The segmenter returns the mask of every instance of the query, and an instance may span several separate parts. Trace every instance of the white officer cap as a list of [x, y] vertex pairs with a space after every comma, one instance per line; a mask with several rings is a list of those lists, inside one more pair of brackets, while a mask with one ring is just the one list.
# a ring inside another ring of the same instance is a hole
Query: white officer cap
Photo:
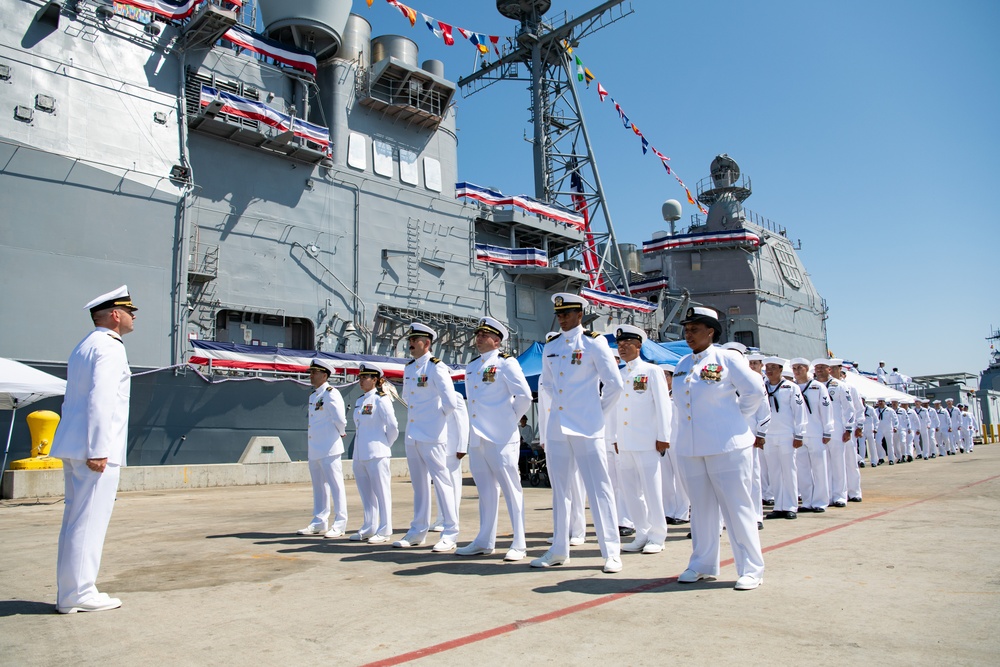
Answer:
[[359, 367], [358, 376], [371, 376], [377, 378], [384, 377], [384, 371], [380, 367], [369, 364], [363, 364]]
[[331, 360], [316, 357], [311, 360], [310, 369], [317, 369], [331, 375], [335, 372], [336, 368]]
[[133, 304], [126, 284], [118, 288], [95, 298], [88, 303], [83, 310], [89, 310], [92, 314], [98, 311], [116, 307], [125, 307], [132, 311], [136, 311], [139, 309]]
[[616, 341], [629, 340], [639, 340], [641, 344], [647, 340], [647, 336], [644, 330], [633, 325], [625, 324], [620, 324], [615, 333]]
[[779, 365], [784, 367], [788, 360], [777, 356], [771, 356], [763, 359], [763, 363], [766, 365], [771, 364]]
[[790, 359], [789, 364], [790, 366], [799, 365], [803, 365], [810, 366], [812, 365], [809, 360], [802, 357], [798, 357]]
[[747, 347], [743, 344], [735, 341], [731, 341], [723, 344], [720, 346], [724, 349], [736, 351], [742, 355], [745, 355], [747, 351]]
[[756, 353], [752, 353], [746, 356], [748, 361], [758, 361], [763, 362], [768, 357], [758, 352]]
[[482, 331], [496, 335], [502, 340], [500, 341], [506, 340], [508, 333], [506, 327], [497, 320], [487, 316], [480, 319], [477, 327], [475, 330], [476, 333]]
[[556, 312], [565, 312], [575, 310], [582, 310], [587, 306], [588, 302], [582, 297], [576, 294], [562, 292], [554, 294], [551, 298]]
[[418, 337], [428, 337], [432, 342], [436, 339], [437, 335], [435, 331], [429, 327], [418, 322], [412, 322], [406, 336], [407, 338]]

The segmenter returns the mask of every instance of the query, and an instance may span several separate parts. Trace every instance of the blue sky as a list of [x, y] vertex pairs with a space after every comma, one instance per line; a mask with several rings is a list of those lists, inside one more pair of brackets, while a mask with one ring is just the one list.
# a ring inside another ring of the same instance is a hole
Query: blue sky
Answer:
[[[728, 152], [752, 180], [754, 193], [745, 206], [787, 227], [790, 238], [802, 240], [801, 258], [829, 308], [829, 349], [871, 371], [880, 359], [910, 375], [981, 371], [988, 363], [990, 326], [1000, 327], [996, 256], [1000, 253], [995, 181], [1000, 150], [1000, 3], [993, 0], [941, 2], [886, 0], [824, 3], [778, 0], [764, 2], [632, 0], [633, 14], [582, 41], [577, 53], [654, 146], [672, 158], [671, 164], [690, 187], [706, 175], [713, 156]], [[619, 241], [639, 244], [664, 226], [659, 211], [664, 199], [684, 200], [684, 193], [651, 155], [642, 156], [637, 137], [624, 130], [610, 102], [600, 104], [594, 85], [583, 91], [584, 110]], [[521, 139], [530, 133], [527, 90], [521, 82], [502, 82], [469, 97], [457, 97], [460, 178], [515, 193], [533, 193], [530, 146]], [[446, 48], [419, 20], [415, 28], [382, 0], [369, 9], [362, 0], [355, 0], [354, 11], [370, 19], [374, 34], [400, 33], [418, 42], [421, 59], [443, 59], [447, 77], [455, 81], [473, 70], [476, 51], [456, 33], [457, 45]], [[516, 24], [497, 13], [493, 0], [409, 0], [412, 8], [446, 22], [485, 34], [512, 35]], [[582, 14], [600, 0], [554, 0], [550, 14]], [[684, 221], [695, 210], [685, 204]]]

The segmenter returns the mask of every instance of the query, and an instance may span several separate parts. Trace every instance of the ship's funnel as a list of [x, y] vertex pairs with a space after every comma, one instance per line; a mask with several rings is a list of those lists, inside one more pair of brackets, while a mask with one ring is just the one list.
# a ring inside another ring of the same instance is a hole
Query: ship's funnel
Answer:
[[257, 0], [267, 36], [315, 53], [318, 60], [322, 61], [338, 54], [352, 6], [352, 0]]
[[351, 14], [347, 22], [341, 47], [338, 56], [346, 60], [359, 61], [359, 66], [367, 70], [371, 61], [371, 25], [367, 20], [356, 14]]
[[418, 68], [418, 48], [416, 43], [405, 37], [397, 35], [381, 35], [371, 40], [372, 63], [377, 63], [390, 57], [413, 68]]

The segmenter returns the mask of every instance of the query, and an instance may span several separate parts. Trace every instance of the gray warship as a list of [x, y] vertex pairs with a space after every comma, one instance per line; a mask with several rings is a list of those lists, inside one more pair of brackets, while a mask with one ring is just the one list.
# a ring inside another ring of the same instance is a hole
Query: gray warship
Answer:
[[[128, 459], [130, 465], [223, 463], [237, 461], [251, 435], [278, 435], [293, 459], [305, 459], [304, 404], [308, 390], [292, 360], [317, 354], [387, 360], [405, 356], [404, 337], [409, 322], [419, 320], [441, 332], [435, 353], [457, 368], [474, 356], [470, 335], [480, 315], [489, 314], [510, 326], [512, 353], [524, 351], [554, 328], [550, 294], [591, 287], [650, 307], [637, 309], [599, 301], [589, 322], [597, 330], [612, 330], [616, 322], [634, 322], [662, 342], [681, 338], [678, 322], [688, 304], [710, 304], [726, 315], [726, 338], [788, 356], [826, 356], [826, 308], [783, 228], [743, 208], [752, 186], [732, 157], [718, 155], [696, 193], [709, 212], [678, 228], [680, 205], [667, 201], [663, 224], [652, 215], [650, 239], [618, 243], [563, 45], [600, 27], [622, 2], [612, 0], [561, 24], [545, 21], [549, 0], [497, 1], [498, 12], [515, 21], [514, 34], [496, 60], [456, 83], [439, 60], [420, 61], [417, 43], [401, 35], [376, 35], [348, 0], [151, 0], [139, 2], [0, 0], [0, 197], [0, 257], [5, 283], [0, 306], [9, 324], [0, 331], [0, 354], [64, 377], [66, 357], [87, 328], [81, 306], [95, 294], [126, 282], [140, 307], [138, 329], [127, 341], [134, 376]], [[477, 176], [459, 171], [454, 98], [505, 78], [532, 81], [536, 188], [524, 206], [499, 206], [481, 198], [456, 197], [458, 184], [474, 183]], [[477, 249], [486, 246], [544, 252], [546, 263], [500, 265], [477, 260]], [[27, 429], [17, 423], [12, 458], [28, 453]], [[590, 229], [559, 220], [584, 214]], [[573, 151], [555, 149], [561, 139], [573, 140]], [[57, 399], [36, 406], [59, 411]]]

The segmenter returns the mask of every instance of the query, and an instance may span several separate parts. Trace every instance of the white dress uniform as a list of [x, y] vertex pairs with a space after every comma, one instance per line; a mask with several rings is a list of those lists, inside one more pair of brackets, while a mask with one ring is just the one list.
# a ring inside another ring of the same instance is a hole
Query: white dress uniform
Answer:
[[942, 407], [936, 411], [939, 420], [938, 443], [938, 452], [940, 456], [949, 455], [953, 452], [950, 443], [952, 425], [950, 416], [948, 411]]
[[830, 499], [828, 476], [829, 458], [827, 444], [823, 442], [824, 437], [832, 440], [833, 430], [833, 419], [829, 394], [826, 387], [818, 381], [811, 379], [804, 384], [799, 384], [806, 407], [808, 423], [803, 446], [796, 451], [799, 488], [803, 507], [813, 511], [825, 511]]
[[917, 452], [915, 448], [916, 444], [921, 428], [921, 421], [919, 415], [911, 404], [906, 410], [910, 435], [909, 436], [907, 451], [908, 460], [912, 458]]
[[938, 421], [937, 413], [928, 406], [922, 406], [918, 413], [921, 418], [921, 427], [922, 455], [925, 460], [936, 457], [936, 432]]
[[852, 393], [847, 383], [831, 377], [825, 384], [831, 400], [831, 412], [833, 419], [833, 432], [828, 448], [830, 460], [829, 464], [830, 504], [837, 506], [845, 505], [848, 498], [847, 471], [848, 466], [857, 469], [857, 458], [853, 442], [853, 434], [855, 429], [856, 417]]
[[[57, 561], [57, 609], [63, 611], [86, 605], [100, 604], [101, 595], [96, 586], [106, 532], [114, 507], [121, 467], [125, 465], [131, 377], [125, 347], [120, 336], [109, 329], [98, 327], [86, 336], [70, 354], [67, 369], [67, 385], [60, 420], [49, 455], [63, 460], [65, 495], [65, 506], [59, 539]], [[107, 458], [106, 469], [101, 473], [93, 472], [87, 465], [87, 459]]]
[[[862, 497], [861, 477], [859, 468], [862, 458], [859, 447], [862, 438], [855, 438], [854, 434], [860, 431], [863, 435], [867, 418], [865, 412], [865, 404], [858, 391], [851, 388], [852, 403], [855, 413], [855, 427], [845, 453], [845, 463], [847, 475], [847, 491], [848, 501], [859, 502]], [[841, 383], [848, 387], [847, 380], [840, 378]]]
[[[342, 456], [345, 450], [342, 437], [346, 430], [345, 404], [339, 391], [325, 382], [310, 395], [308, 411], [308, 461], [313, 493], [313, 513], [312, 526], [319, 527], [325, 532], [328, 524], [332, 535], [341, 534], [345, 531], [348, 519], [346, 492], [342, 466]], [[331, 513], [331, 495], [333, 500], [334, 521], [329, 521]]]
[[895, 410], [888, 406], [876, 407], [877, 419], [877, 427], [875, 437], [877, 447], [882, 448], [879, 453], [881, 459], [882, 450], [885, 454], [884, 459], [891, 463], [895, 460], [894, 456], [893, 443], [894, 435], [898, 427], [898, 416]]
[[798, 512], [798, 487], [796, 451], [793, 446], [793, 440], [804, 440], [808, 419], [801, 392], [797, 384], [783, 378], [778, 385], [766, 384], [766, 391], [771, 408], [771, 417], [768, 428], [764, 450], [767, 460], [772, 489], [775, 493], [774, 512]]
[[691, 501], [692, 554], [687, 569], [700, 575], [717, 576], [720, 571], [720, 511], [728, 531], [738, 575], [762, 579], [764, 569], [754, 505], [751, 498], [752, 470], [752, 448], [755, 438], [750, 425], [761, 401], [765, 399], [758, 374], [753, 371], [745, 359], [714, 345], [698, 353], [684, 356], [674, 370], [674, 407], [671, 448], [676, 450]]
[[[568, 519], [569, 531], [569, 538], [572, 544], [583, 544], [586, 536], [586, 492], [579, 470], [574, 460], [571, 464], [571, 479], [569, 483], [570, 495], [570, 514]], [[539, 376], [538, 387], [538, 408], [539, 442], [546, 451], [547, 435], [546, 428], [550, 411], [551, 402], [548, 393], [544, 389], [544, 380]], [[556, 507], [556, 490], [552, 484], [553, 507]], [[550, 545], [554, 539], [549, 539]], [[548, 464], [548, 454], [546, 460]]]
[[382, 391], [374, 388], [357, 399], [353, 414], [356, 431], [353, 455], [353, 468], [356, 482], [364, 509], [364, 523], [359, 532], [362, 539], [370, 539], [375, 536], [386, 537], [392, 535], [391, 500], [391, 472], [390, 468], [391, 446], [399, 434], [398, 424], [390, 398]]
[[901, 405], [894, 409], [897, 415], [897, 428], [894, 434], [894, 456], [892, 460], [897, 462], [902, 462], [906, 457], [905, 445], [908, 434], [909, 424], [905, 408]]
[[952, 454], [956, 454], [961, 447], [960, 442], [961, 412], [957, 406], [952, 405], [947, 411], [951, 427], [949, 441], [949, 450]]
[[614, 420], [609, 418], [606, 422], [604, 438], [609, 477], [611, 481], [617, 512], [616, 523], [620, 530], [624, 528], [635, 530], [635, 525], [630, 516], [630, 509], [623, 495], [623, 479], [621, 467], [621, 458], [614, 448], [615, 441], [613, 433], [614, 429]]
[[878, 415], [875, 407], [866, 403], [864, 407], [865, 415], [865, 422], [863, 428], [863, 449], [860, 453], [862, 460], [867, 453], [871, 467], [877, 466], [879, 458], [885, 458], [879, 456], [879, 447], [877, 443], [875, 434], [878, 423]]
[[[460, 510], [462, 494], [463, 481], [462, 460], [456, 455], [460, 453], [467, 454], [469, 449], [469, 420], [467, 406], [464, 398], [456, 392], [456, 409], [447, 417], [447, 466], [452, 478], [456, 516], [456, 521], [460, 523]], [[431, 522], [431, 531], [438, 532], [443, 532], [444, 519], [443, 508], [438, 504], [434, 521]]]
[[531, 391], [520, 365], [514, 357], [493, 350], [471, 361], [466, 368], [466, 388], [471, 429], [469, 450], [470, 468], [478, 491], [480, 528], [472, 545], [482, 550], [493, 551], [496, 540], [500, 492], [504, 496], [513, 531], [512, 549], [524, 553], [526, 549], [524, 522], [523, 492], [518, 467], [520, 444], [518, 422], [531, 406]]
[[436, 497], [444, 516], [444, 528], [440, 540], [454, 544], [458, 536], [458, 510], [455, 503], [455, 483], [449, 459], [448, 436], [448, 416], [458, 408], [459, 395], [455, 392], [448, 367], [429, 352], [407, 363], [404, 369], [403, 397], [408, 406], [405, 440], [406, 454], [414, 495], [414, 516], [404, 540], [413, 545], [422, 544], [430, 527], [430, 480], [433, 479]]
[[578, 326], [569, 331], [562, 331], [544, 345], [541, 389], [548, 393], [549, 409], [546, 431], [546, 451], [548, 467], [553, 488], [553, 545], [548, 554], [559, 559], [568, 557], [573, 466], [579, 469], [588, 496], [602, 555], [607, 559], [620, 558], [620, 539], [617, 527], [617, 509], [608, 471], [604, 438], [606, 418], [611, 416], [615, 403], [622, 389], [622, 380], [605, 337]]
[[656, 448], [656, 441], [670, 442], [672, 410], [666, 378], [658, 366], [636, 358], [625, 365], [620, 371], [624, 389], [618, 400], [613, 421], [613, 438], [617, 445], [622, 485], [622, 495], [628, 506], [628, 513], [635, 526], [635, 537], [626, 550], [638, 551], [649, 545], [647, 553], [661, 550], [667, 535], [667, 526], [662, 494], [661, 456]]
[[[756, 513], [760, 522], [763, 518], [763, 500], [765, 496], [765, 483], [764, 474], [766, 470], [765, 455], [762, 449], [755, 446], [752, 450], [753, 461], [752, 466], [752, 482], [751, 493]], [[771, 414], [769, 401], [763, 400], [751, 421], [755, 437], [766, 440]], [[766, 392], [766, 379], [758, 373], [762, 391]]]

